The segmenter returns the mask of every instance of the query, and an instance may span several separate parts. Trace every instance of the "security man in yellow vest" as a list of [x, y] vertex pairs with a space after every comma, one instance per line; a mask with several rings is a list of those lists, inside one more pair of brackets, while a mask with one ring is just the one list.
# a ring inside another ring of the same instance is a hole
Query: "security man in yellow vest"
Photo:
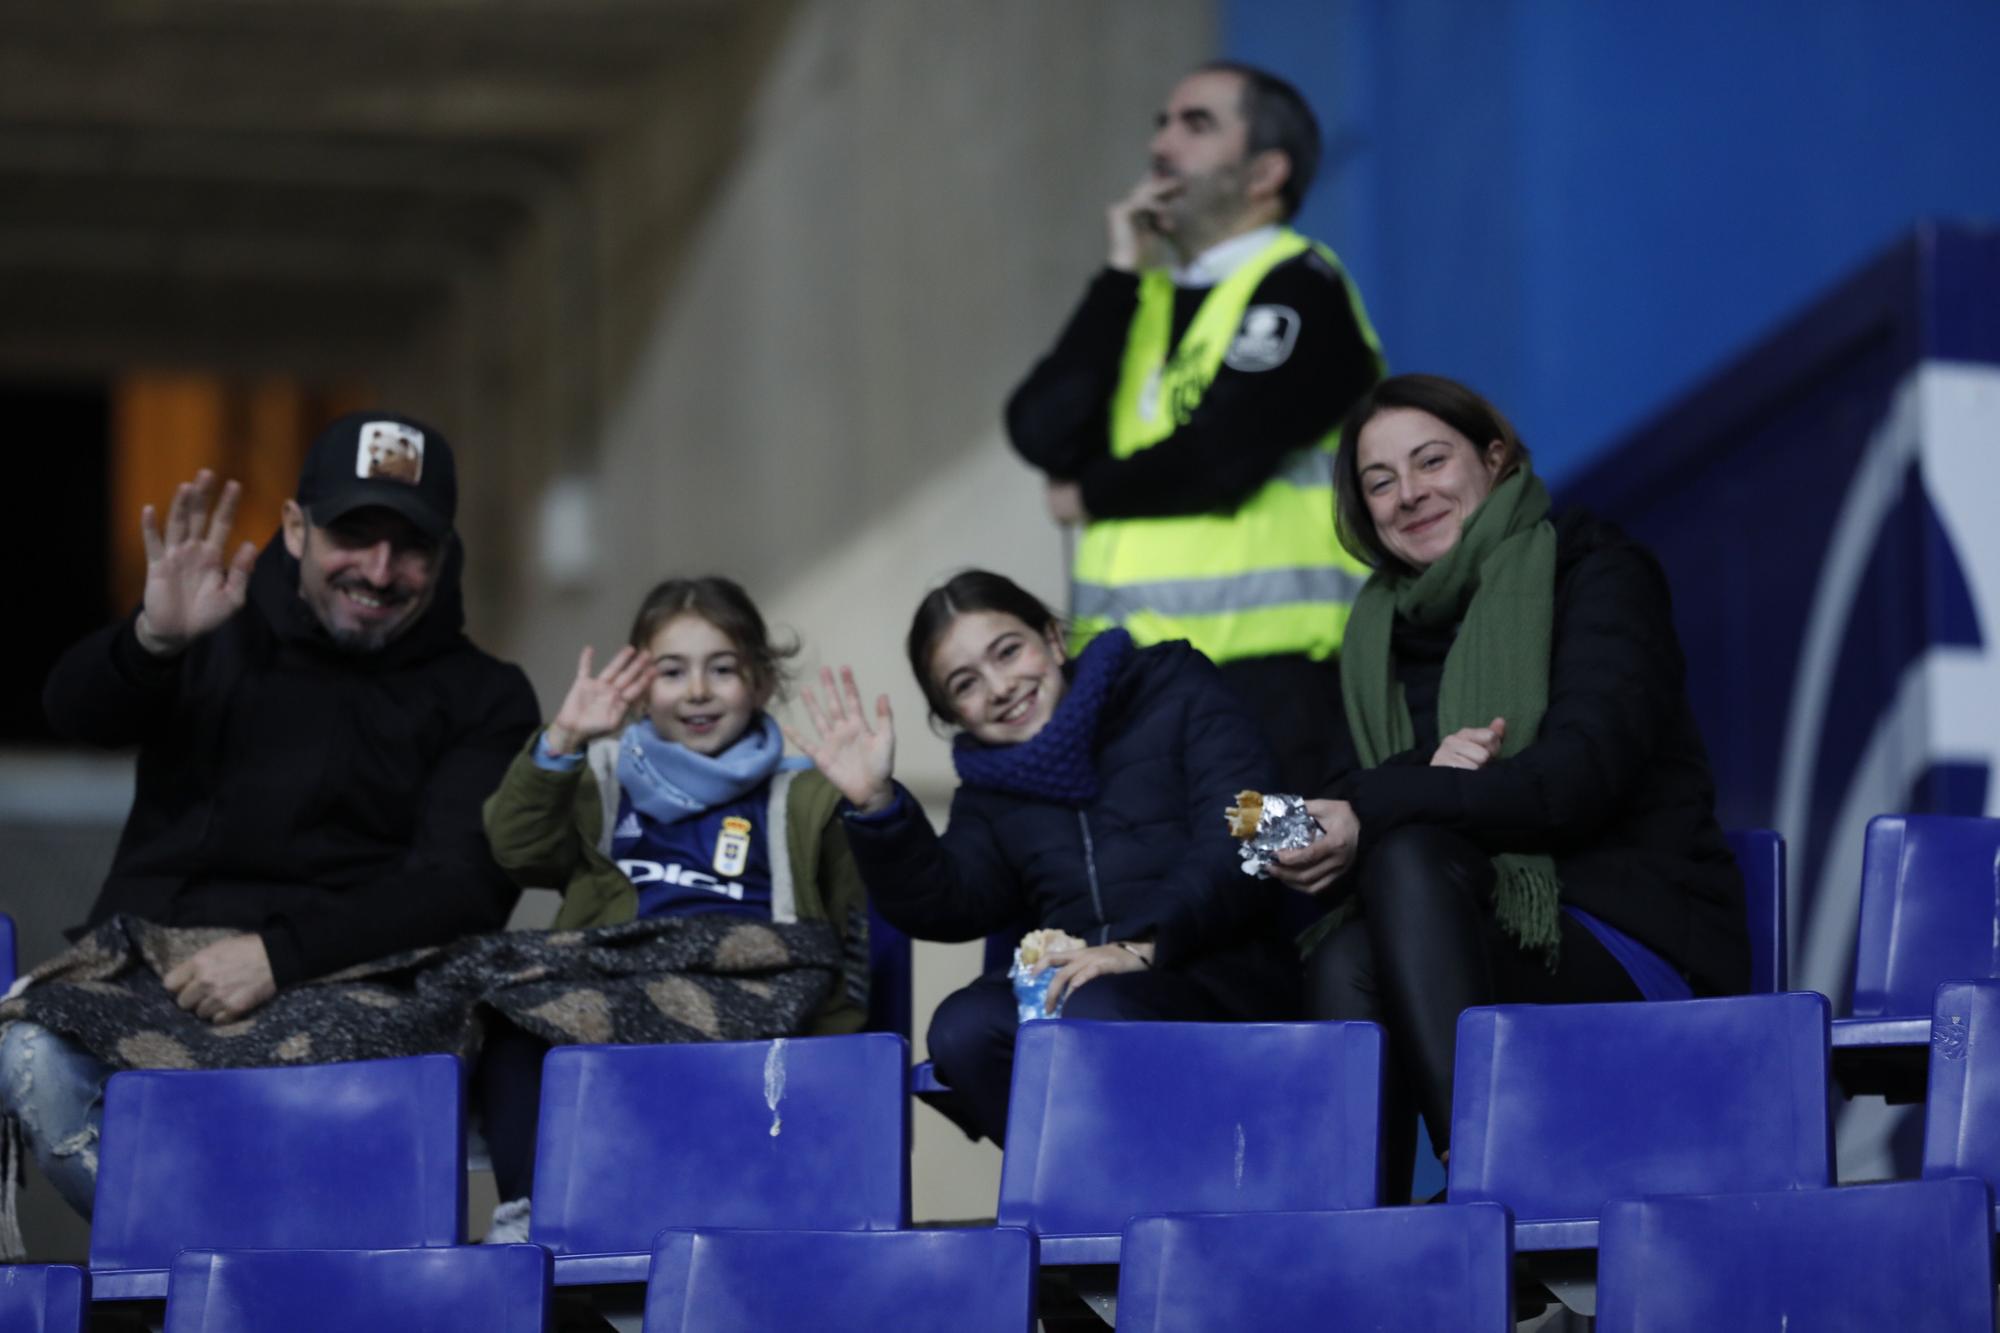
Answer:
[[1316, 792], [1343, 722], [1336, 661], [1349, 606], [1367, 573], [1335, 540], [1331, 461], [1343, 412], [1384, 373], [1379, 344], [1358, 296], [1332, 252], [1286, 227], [1307, 191], [1321, 155], [1318, 127], [1298, 90], [1267, 72], [1232, 62], [1212, 62], [1183, 78], [1159, 114], [1146, 176], [1108, 210], [1109, 256], [1056, 344], [1011, 396], [1006, 421], [1015, 449], [1049, 476], [1048, 505], [1057, 521], [1082, 527], [1073, 562], [1071, 617], [1077, 642], [1120, 624], [1141, 644], [1185, 638], [1218, 663], [1268, 732], [1289, 791]]

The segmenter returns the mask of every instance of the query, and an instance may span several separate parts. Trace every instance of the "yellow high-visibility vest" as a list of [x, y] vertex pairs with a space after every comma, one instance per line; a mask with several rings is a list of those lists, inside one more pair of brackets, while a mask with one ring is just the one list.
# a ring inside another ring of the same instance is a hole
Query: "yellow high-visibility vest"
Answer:
[[[1081, 536], [1072, 569], [1072, 638], [1076, 649], [1101, 630], [1122, 624], [1140, 645], [1185, 638], [1217, 663], [1272, 654], [1303, 654], [1322, 661], [1338, 652], [1351, 603], [1370, 572], [1338, 545], [1334, 520], [1333, 455], [1339, 444], [1337, 428], [1319, 441], [1291, 452], [1273, 477], [1232, 513], [1092, 520]], [[1177, 345], [1169, 349], [1175, 289], [1167, 271], [1144, 272], [1109, 418], [1111, 455], [1125, 459], [1164, 439], [1190, 418], [1236, 337], [1257, 287], [1272, 268], [1312, 248], [1339, 272], [1333, 252], [1288, 228], [1210, 291]], [[1382, 369], [1379, 342], [1351, 282], [1345, 284], [1355, 322]]]

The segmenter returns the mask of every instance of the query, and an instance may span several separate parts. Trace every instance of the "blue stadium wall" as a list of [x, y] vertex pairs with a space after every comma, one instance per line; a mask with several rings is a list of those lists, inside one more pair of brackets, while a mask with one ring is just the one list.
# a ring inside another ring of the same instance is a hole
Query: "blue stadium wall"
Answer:
[[1333, 158], [1301, 222], [1336, 246], [1359, 281], [1395, 367], [1449, 372], [1481, 386], [1517, 419], [1551, 478], [1563, 480], [1925, 218], [2000, 220], [2000, 116], [1989, 93], [2000, 36], [2000, 4], [1954, 0], [1905, 6], [1873, 0], [1693, 0], [1671, 5], [1552, 0], [1224, 0], [1224, 51], [1294, 78], [1322, 113]]

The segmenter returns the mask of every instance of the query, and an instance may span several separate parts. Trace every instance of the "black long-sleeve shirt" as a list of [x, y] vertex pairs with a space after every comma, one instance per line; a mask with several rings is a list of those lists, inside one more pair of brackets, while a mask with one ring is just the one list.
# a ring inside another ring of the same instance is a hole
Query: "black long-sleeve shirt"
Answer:
[[[1099, 518], [1159, 517], [1234, 510], [1276, 473], [1286, 453], [1322, 438], [1379, 375], [1379, 361], [1361, 332], [1342, 275], [1313, 250], [1274, 266], [1254, 291], [1245, 321], [1261, 306], [1285, 307], [1296, 318], [1296, 335], [1288, 354], [1275, 365], [1248, 370], [1226, 359], [1186, 421], [1165, 438], [1125, 460], [1109, 456], [1109, 412], [1138, 295], [1138, 276], [1106, 268], [1096, 276], [1057, 342], [1010, 397], [1005, 414], [1010, 439], [1023, 458], [1052, 477], [1078, 481], [1088, 513]], [[1169, 346], [1176, 345], [1212, 288], [1178, 289]]]
[[298, 594], [298, 566], [275, 540], [257, 561], [247, 606], [176, 658], [155, 658], [139, 645], [131, 618], [81, 639], [56, 665], [45, 688], [45, 708], [59, 734], [95, 745], [140, 747], [135, 796], [110, 873], [86, 921], [90, 926], [121, 913], [164, 924], [228, 927], [261, 935], [276, 983], [289, 984], [402, 950], [502, 927], [518, 894], [488, 852], [479, 810], [539, 717], [526, 676], [477, 649], [460, 633], [459, 549], [449, 551], [434, 602], [408, 633], [375, 654], [336, 650]]

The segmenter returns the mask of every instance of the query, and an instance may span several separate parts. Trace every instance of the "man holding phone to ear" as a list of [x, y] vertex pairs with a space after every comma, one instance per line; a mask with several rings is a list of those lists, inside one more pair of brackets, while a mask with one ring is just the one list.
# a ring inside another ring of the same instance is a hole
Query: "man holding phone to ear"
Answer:
[[1145, 175], [1107, 211], [1108, 258], [1056, 343], [1010, 398], [1005, 418], [1016, 451], [1047, 475], [1050, 514], [1081, 529], [1072, 570], [1071, 618], [1077, 642], [1121, 625], [1141, 644], [1186, 638], [1218, 663], [1260, 720], [1279, 755], [1287, 790], [1314, 790], [1340, 728], [1337, 656], [1349, 606], [1366, 574], [1335, 538], [1331, 459], [1342, 414], [1384, 371], [1379, 345], [1362, 305], [1332, 251], [1287, 227], [1317, 171], [1321, 138], [1310, 108], [1292, 85], [1254, 67], [1218, 60], [1183, 77], [1158, 114]]

